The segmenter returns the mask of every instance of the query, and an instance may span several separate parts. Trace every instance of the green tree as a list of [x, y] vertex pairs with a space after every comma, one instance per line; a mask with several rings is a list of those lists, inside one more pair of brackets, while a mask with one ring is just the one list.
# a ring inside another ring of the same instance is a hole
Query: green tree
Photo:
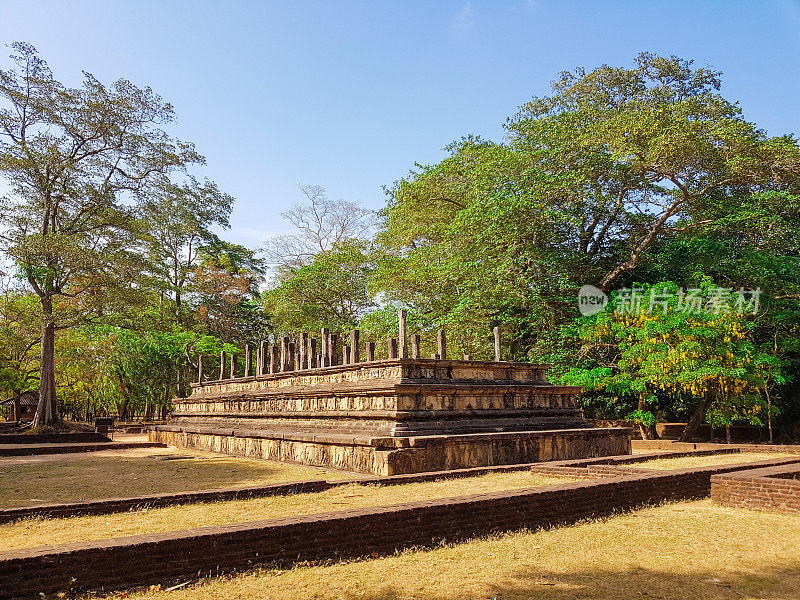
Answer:
[[508, 121], [509, 142], [493, 143], [470, 137], [450, 147], [450, 155], [438, 164], [420, 166], [392, 188], [379, 238], [389, 256], [378, 269], [375, 288], [391, 301], [466, 334], [470, 355], [488, 356], [490, 346], [486, 331], [501, 324], [511, 357], [569, 361], [577, 342], [571, 334], [577, 288], [588, 282], [607, 289], [631, 280], [685, 282], [673, 276], [684, 267], [648, 280], [641, 277], [665, 242], [723, 225], [735, 206], [743, 206], [754, 194], [785, 193], [796, 187], [800, 170], [800, 149], [792, 136], [770, 137], [743, 118], [739, 105], [720, 96], [721, 73], [692, 66], [691, 61], [642, 53], [631, 68], [604, 67], [561, 74], [548, 97], [533, 99]]
[[221, 242], [212, 227], [228, 228], [230, 215], [234, 201], [231, 196], [220, 191], [215, 183], [207, 180], [201, 183], [193, 177], [189, 177], [187, 182], [179, 185], [163, 177], [157, 185], [150, 189], [141, 207], [141, 218], [147, 225], [145, 236], [145, 249], [155, 280], [155, 288], [172, 295], [178, 320], [182, 318], [184, 297], [191, 291], [190, 284], [194, 270], [198, 265], [205, 249], [213, 244]]
[[[761, 411], [761, 394], [765, 381], [764, 364], [767, 358], [752, 341], [752, 314], [739, 314], [734, 299], [720, 294], [718, 287], [707, 282], [693, 294], [683, 293], [672, 283], [660, 283], [649, 286], [638, 286], [615, 295], [605, 311], [588, 319], [581, 332], [583, 343], [581, 352], [592, 360], [594, 367], [573, 369], [564, 376], [564, 382], [583, 385], [589, 393], [601, 393], [614, 398], [631, 401], [636, 408], [632, 415], [642, 426], [643, 437], [650, 437], [644, 426], [655, 422], [648, 406], [659, 397], [668, 401], [674, 412], [691, 409], [692, 415], [681, 437], [682, 441], [692, 440], [698, 427], [710, 412], [718, 424], [740, 419], [762, 424], [754, 416]], [[751, 303], [753, 298], [745, 295], [744, 302]]]
[[70, 88], [58, 82], [32, 46], [15, 42], [12, 57], [17, 68], [0, 71], [0, 171], [9, 182], [10, 192], [0, 207], [5, 247], [40, 301], [42, 314], [40, 399], [34, 424], [43, 425], [58, 419], [54, 365], [55, 330], [76, 324], [99, 303], [123, 299], [132, 289], [134, 263], [132, 255], [134, 214], [129, 201], [143, 193], [155, 175], [202, 160], [191, 145], [171, 139], [161, 127], [172, 119], [173, 109], [149, 88], [140, 88], [123, 79], [108, 87], [87, 73], [81, 88]]
[[40, 337], [38, 299], [32, 293], [9, 286], [0, 295], [0, 390], [7, 394], [11, 394], [14, 400], [18, 402], [22, 392], [34, 389], [38, 386], [39, 358], [38, 348]]
[[754, 124], [746, 121], [738, 105], [720, 96], [721, 73], [705, 68], [694, 69], [691, 61], [644, 52], [637, 57], [634, 68], [617, 68], [606, 65], [587, 73], [584, 69], [563, 73], [553, 85], [553, 95], [526, 103], [508, 124], [513, 137], [512, 145], [543, 159], [542, 166], [549, 169], [568, 169], [582, 174], [585, 188], [583, 197], [592, 200], [586, 217], [581, 221], [580, 249], [592, 249], [616, 241], [624, 252], [606, 266], [600, 284], [604, 290], [640, 263], [651, 244], [682, 218], [690, 220], [684, 226], [697, 227], [723, 215], [718, 211], [707, 211], [725, 194], [741, 195], [767, 188], [775, 189], [797, 182], [800, 171], [800, 149], [792, 136], [769, 137]]
[[368, 288], [374, 265], [369, 242], [352, 239], [335, 244], [330, 250], [318, 252], [312, 261], [300, 267], [284, 266], [279, 269], [272, 288], [263, 295], [264, 309], [274, 317], [276, 326], [283, 332], [316, 331], [323, 327], [342, 333], [356, 327], [360, 319], [377, 305]]
[[247, 343], [255, 344], [267, 334], [271, 327], [270, 319], [262, 309], [259, 288], [264, 278], [264, 262], [254, 251], [237, 244], [217, 240], [202, 249], [199, 263], [192, 273], [191, 287], [198, 325], [205, 333], [214, 336], [227, 343], [243, 345]]

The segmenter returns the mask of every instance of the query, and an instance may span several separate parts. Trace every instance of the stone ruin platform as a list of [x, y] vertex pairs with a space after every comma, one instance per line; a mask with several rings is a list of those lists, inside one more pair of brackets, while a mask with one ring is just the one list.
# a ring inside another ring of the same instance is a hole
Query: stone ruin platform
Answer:
[[278, 460], [377, 475], [391, 475], [488, 466], [630, 454], [630, 428], [589, 428], [575, 399], [580, 387], [553, 385], [545, 380], [547, 365], [491, 361], [397, 358], [196, 383], [189, 397], [176, 400], [171, 424], [153, 426], [148, 432], [150, 441], [238, 456]]

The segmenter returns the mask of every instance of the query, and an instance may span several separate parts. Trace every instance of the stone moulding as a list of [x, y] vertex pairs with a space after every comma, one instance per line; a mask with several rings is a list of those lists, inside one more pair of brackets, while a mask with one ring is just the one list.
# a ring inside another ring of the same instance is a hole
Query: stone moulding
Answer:
[[190, 397], [177, 400], [170, 425], [153, 427], [149, 439], [172, 445], [206, 449], [227, 454], [279, 460], [384, 475], [630, 453], [629, 428], [590, 428], [576, 400], [580, 387], [553, 385], [545, 380], [547, 365], [488, 361], [421, 359], [393, 359], [214, 381], [193, 384]]

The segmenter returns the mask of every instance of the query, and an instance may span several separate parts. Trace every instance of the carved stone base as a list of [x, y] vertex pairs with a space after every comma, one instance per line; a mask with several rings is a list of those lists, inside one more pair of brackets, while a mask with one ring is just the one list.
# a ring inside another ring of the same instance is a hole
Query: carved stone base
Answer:
[[465, 468], [629, 454], [631, 450], [630, 428], [593, 428], [403, 437], [363, 437], [330, 434], [324, 435], [291, 431], [256, 431], [165, 426], [156, 426], [148, 432], [149, 439], [173, 446], [199, 449], [236, 456], [284, 461], [384, 476]]

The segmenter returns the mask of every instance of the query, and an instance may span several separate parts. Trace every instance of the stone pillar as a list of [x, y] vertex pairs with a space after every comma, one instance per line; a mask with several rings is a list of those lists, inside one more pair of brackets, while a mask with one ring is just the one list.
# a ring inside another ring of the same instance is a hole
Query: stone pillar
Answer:
[[421, 337], [418, 333], [411, 336], [411, 358], [416, 359], [420, 359], [420, 347]]
[[342, 364], [347, 365], [351, 364], [351, 349], [349, 345], [345, 345], [344, 347], [343, 345], [343, 360]]
[[287, 350], [286, 359], [287, 361], [285, 371], [294, 371], [296, 368], [295, 361], [296, 357], [295, 356], [296, 352], [295, 343], [290, 341], [289, 341], [287, 345]]
[[276, 373], [281, 372], [282, 365], [281, 362], [281, 348], [277, 345], [270, 345], [270, 373]]
[[501, 350], [500, 331], [500, 327], [494, 327], [493, 332], [494, 338], [494, 342], [495, 362], [501, 362]]
[[281, 352], [281, 371], [288, 371], [289, 369], [290, 358], [289, 351], [289, 345], [290, 339], [287, 335], [281, 338], [281, 344], [280, 348]]
[[221, 380], [225, 378], [225, 372], [227, 360], [226, 353], [223, 349], [220, 354], [220, 370], [219, 379]]
[[236, 355], [232, 353], [230, 357], [230, 377], [231, 379], [235, 378], [236, 372]]
[[437, 333], [437, 337], [438, 353], [441, 359], [444, 360], [447, 358], [446, 347], [446, 337], [444, 329], [439, 329]]
[[329, 337], [330, 362], [331, 366], [335, 366], [339, 364], [338, 355], [338, 341], [339, 337], [338, 334], [331, 334]]
[[398, 340], [394, 338], [390, 338], [388, 341], [388, 359], [394, 359], [398, 358]]
[[248, 378], [251, 374], [252, 368], [252, 346], [249, 344], [245, 344], [245, 369], [244, 376]]
[[260, 359], [259, 375], [267, 374], [269, 371], [269, 363], [270, 359], [269, 354], [269, 347], [266, 341], [261, 341], [259, 353]]
[[330, 333], [328, 328], [321, 328], [321, 346], [320, 350], [322, 359], [321, 367], [326, 367], [330, 366]]
[[360, 354], [359, 350], [360, 336], [360, 331], [356, 329], [350, 331], [350, 349], [351, 347], [350, 362], [352, 363], [356, 363], [360, 362]]
[[309, 363], [309, 368], [313, 369], [319, 366], [317, 351], [317, 339], [312, 337], [309, 341], [308, 357], [310, 362]]
[[403, 309], [398, 309], [399, 333], [399, 350], [401, 358], [408, 358], [407, 333], [407, 328], [406, 324], [407, 312]]
[[202, 383], [203, 381], [203, 357], [201, 353], [199, 356], [198, 354], [198, 380], [197, 378], [198, 383]]
[[308, 348], [309, 334], [305, 332], [301, 334], [299, 342], [299, 350], [300, 354], [299, 365], [299, 369], [302, 370], [310, 368], [310, 363], [309, 359]]
[[366, 360], [369, 362], [375, 361], [375, 342], [369, 341], [366, 345], [366, 352], [367, 356]]

